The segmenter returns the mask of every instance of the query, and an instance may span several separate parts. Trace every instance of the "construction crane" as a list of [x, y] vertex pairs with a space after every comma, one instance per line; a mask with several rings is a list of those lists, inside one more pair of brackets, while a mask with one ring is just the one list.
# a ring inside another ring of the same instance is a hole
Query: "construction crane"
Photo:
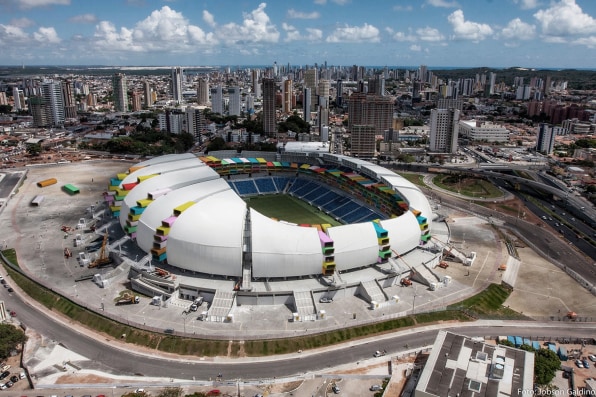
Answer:
[[112, 259], [110, 258], [107, 249], [108, 235], [107, 232], [104, 236], [100, 252], [96, 260], [95, 260], [88, 265], [88, 268], [93, 268], [106, 266], [111, 264], [112, 263]]

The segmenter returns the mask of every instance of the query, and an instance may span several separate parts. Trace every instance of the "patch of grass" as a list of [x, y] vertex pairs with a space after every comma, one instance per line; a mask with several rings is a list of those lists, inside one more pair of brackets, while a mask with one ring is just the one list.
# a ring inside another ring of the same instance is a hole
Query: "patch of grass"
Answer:
[[503, 194], [496, 186], [485, 180], [480, 178], [473, 178], [460, 175], [450, 175], [440, 174], [434, 177], [433, 182], [434, 184], [443, 189], [458, 193], [471, 198], [495, 198], [502, 197]]
[[490, 284], [488, 288], [477, 294], [461, 302], [449, 306], [448, 309], [461, 310], [470, 315], [477, 318], [494, 319], [492, 318], [522, 319], [526, 317], [502, 305], [509, 296], [511, 291], [502, 285], [496, 284]]
[[289, 195], [282, 194], [280, 195], [269, 195], [247, 198], [246, 201], [248, 206], [253, 209], [266, 216], [293, 223], [302, 224], [330, 224], [334, 226], [342, 225], [338, 221], [305, 202]]
[[426, 186], [423, 181], [424, 176], [420, 174], [399, 172], [398, 175], [399, 175], [403, 177], [415, 185], [424, 187]]
[[19, 266], [18, 263], [16, 252], [16, 250], [12, 248], [8, 248], [10, 249], [3, 250], [2, 253], [7, 259], [18, 267]]
[[468, 321], [470, 317], [497, 318], [524, 318], [517, 313], [502, 306], [502, 304], [509, 295], [509, 290], [493, 283], [484, 291], [458, 304], [450, 306], [449, 310], [425, 313], [369, 324], [341, 329], [325, 333], [288, 338], [267, 340], [230, 341], [182, 337], [147, 331], [119, 322], [82, 307], [49, 289], [36, 283], [6, 265], [7, 273], [23, 291], [49, 309], [59, 312], [87, 327], [115, 338], [122, 339], [128, 343], [160, 351], [184, 355], [205, 356], [238, 356], [242, 353], [248, 356], [263, 356], [283, 354], [337, 344], [351, 340], [381, 334], [416, 325], [447, 321]]

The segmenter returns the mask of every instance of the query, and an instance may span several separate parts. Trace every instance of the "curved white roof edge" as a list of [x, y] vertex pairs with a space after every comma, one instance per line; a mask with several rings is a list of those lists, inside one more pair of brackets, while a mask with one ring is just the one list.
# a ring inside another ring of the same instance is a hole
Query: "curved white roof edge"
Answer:
[[230, 189], [207, 197], [184, 211], [177, 219], [171, 227], [167, 241], [167, 255], [168, 263], [177, 267], [209, 274], [235, 276], [239, 277], [242, 273], [242, 264], [243, 242], [246, 208], [245, 202]]
[[195, 168], [184, 168], [166, 173], [157, 175], [143, 181], [130, 190], [122, 202], [119, 220], [122, 226], [125, 224], [130, 208], [136, 206], [137, 200], [148, 199], [148, 194], [157, 190], [166, 189], [170, 189], [174, 191], [180, 188], [208, 180], [214, 180], [220, 178], [218, 174], [208, 167]]
[[372, 222], [366, 222], [354, 224], [344, 225], [328, 228], [327, 233], [333, 241], [335, 260], [337, 270], [347, 270], [372, 264], [377, 261], [379, 250], [378, 240], [375, 228]]
[[251, 223], [251, 241], [253, 273], [253, 277], [275, 277], [298, 276], [321, 273], [323, 258], [321, 244], [317, 229], [313, 227], [304, 227], [278, 222], [251, 209], [250, 213]]
[[197, 156], [191, 153], [183, 153], [179, 154], [168, 154], [156, 157], [137, 163], [134, 167], [144, 167], [159, 164], [168, 163], [168, 162], [184, 160], [184, 159], [197, 158]]
[[167, 173], [174, 172], [185, 169], [194, 168], [201, 166], [208, 168], [203, 162], [196, 157], [191, 158], [182, 158], [177, 160], [173, 160], [168, 162], [149, 165], [135, 170], [123, 179], [120, 184], [120, 188], [125, 184], [137, 182], [138, 178], [140, 177], [158, 174], [162, 175]]
[[379, 222], [380, 226], [388, 232], [389, 241], [392, 251], [396, 252], [400, 255], [402, 255], [417, 247], [420, 243], [420, 230], [419, 225], [415, 216], [412, 212], [406, 212], [405, 214], [399, 217], [386, 220], [382, 220]]
[[206, 197], [213, 194], [230, 189], [229, 185], [222, 179], [212, 179], [214, 180], [203, 181], [178, 189], [174, 192], [169, 193], [159, 197], [147, 207], [141, 216], [138, 222], [136, 240], [139, 247], [146, 252], [149, 252], [153, 246], [154, 236], [156, 232], [156, 228], [162, 225], [162, 221], [172, 216], [175, 208], [188, 202], [197, 202]]

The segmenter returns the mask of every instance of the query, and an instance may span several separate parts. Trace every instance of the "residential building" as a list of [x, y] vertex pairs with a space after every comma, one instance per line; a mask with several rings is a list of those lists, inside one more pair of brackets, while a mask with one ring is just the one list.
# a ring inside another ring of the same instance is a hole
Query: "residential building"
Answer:
[[132, 111], [135, 112], [142, 110], [142, 96], [141, 92], [133, 91], [132, 96]]
[[494, 345], [465, 336], [442, 330], [438, 333], [427, 361], [419, 376], [414, 392], [413, 397], [479, 396], [488, 397], [511, 396], [523, 395], [523, 390], [534, 391], [534, 353], [502, 345]]
[[537, 135], [536, 151], [540, 152], [547, 155], [552, 154], [554, 146], [556, 131], [551, 125], [545, 123], [541, 123], [538, 128]]
[[369, 159], [375, 157], [376, 149], [376, 130], [374, 125], [353, 125], [351, 131], [351, 147], [350, 152], [352, 156], [362, 158], [367, 158]]
[[183, 71], [181, 67], [174, 67], [171, 71], [171, 91], [172, 97], [175, 103], [181, 103], [183, 99], [182, 93], [182, 89]]
[[501, 142], [509, 142], [509, 130], [502, 126], [488, 121], [472, 120], [461, 120], [459, 123], [459, 135], [467, 138], [472, 141]]
[[64, 103], [64, 117], [67, 119], [72, 119], [77, 117], [77, 112], [75, 99], [74, 92], [74, 87], [73, 83], [69, 80], [61, 81], [62, 96]]
[[318, 104], [317, 99], [317, 94], [318, 76], [317, 69], [307, 69], [304, 74], [304, 87], [310, 89], [310, 112], [316, 111], [316, 105]]
[[224, 112], [224, 108], [223, 95], [221, 84], [220, 86], [219, 84], [214, 87], [210, 88], [211, 98], [211, 108], [212, 112], [222, 114], [223, 116]]
[[459, 128], [459, 121], [460, 111], [452, 108], [452, 109], [431, 109], [430, 126], [430, 145], [429, 149], [431, 152], [446, 153], [457, 153], [457, 143]]
[[373, 94], [369, 94], [361, 92], [357, 92], [352, 94], [348, 99], [348, 111], [349, 115], [348, 122], [348, 130], [351, 131], [354, 125], [373, 125], [375, 128], [375, 134], [382, 135], [384, 131], [392, 127], [394, 107], [393, 99], [389, 97], [385, 97]]
[[275, 80], [272, 78], [263, 78], [262, 81], [263, 107], [262, 105], [262, 117], [264, 133], [268, 136], [272, 136], [277, 133], [275, 101], [276, 95], [276, 89]]
[[239, 86], [233, 86], [228, 88], [229, 104], [228, 109], [228, 113], [231, 117], [233, 115], [240, 116], [241, 112], [241, 96], [240, 94], [241, 90]]
[[127, 82], [126, 75], [121, 73], [115, 73], [112, 78], [112, 83], [114, 103], [114, 107], [115, 111], [120, 112], [128, 112], [128, 105]]
[[208, 79], [204, 78], [200, 78], [198, 81], [197, 88], [197, 101], [198, 105], [204, 106], [208, 104], [209, 102], [209, 83]]
[[64, 105], [65, 105], [62, 88], [62, 84], [59, 82], [54, 82], [53, 80], [49, 80], [42, 83], [42, 94], [43, 100], [47, 114], [47, 121], [49, 126], [63, 127], [65, 120], [65, 112]]
[[286, 114], [290, 114], [293, 109], [293, 81], [289, 79], [283, 80], [282, 93], [282, 112]]
[[311, 94], [312, 90], [309, 88], [304, 88], [303, 91], [303, 107], [304, 117], [303, 117], [306, 122], [310, 122], [311, 120], [311, 98], [312, 98]]
[[145, 81], [143, 82], [144, 92], [144, 104], [146, 108], [150, 108], [153, 104], [153, 100], [152, 91], [151, 85], [149, 81]]
[[251, 72], [251, 81], [253, 93], [256, 99], [261, 97], [261, 87], [259, 79], [260, 79], [260, 70], [258, 69], [253, 69]]

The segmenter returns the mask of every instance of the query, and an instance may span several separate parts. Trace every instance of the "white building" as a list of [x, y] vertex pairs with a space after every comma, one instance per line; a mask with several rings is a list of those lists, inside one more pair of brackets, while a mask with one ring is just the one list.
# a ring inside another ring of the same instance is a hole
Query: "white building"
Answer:
[[508, 142], [510, 131], [503, 126], [486, 121], [472, 120], [461, 120], [459, 123], [459, 134], [463, 137], [465, 137], [473, 141], [502, 142]]

